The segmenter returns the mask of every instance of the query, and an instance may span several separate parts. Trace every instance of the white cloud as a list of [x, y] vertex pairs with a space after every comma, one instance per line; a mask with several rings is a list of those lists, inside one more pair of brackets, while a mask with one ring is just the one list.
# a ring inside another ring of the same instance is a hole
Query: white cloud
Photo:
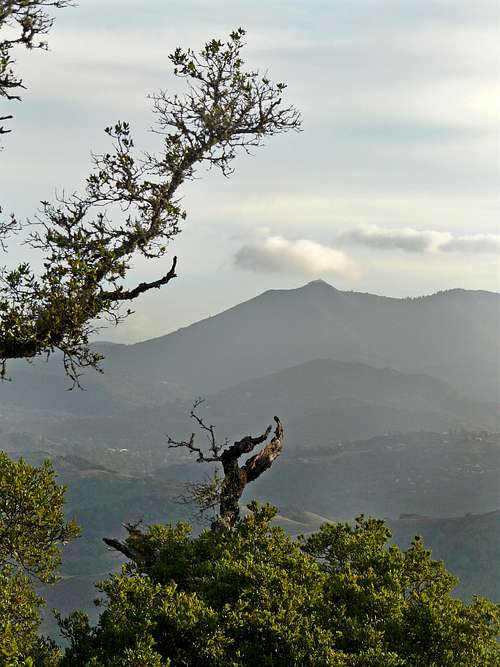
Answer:
[[449, 240], [450, 234], [443, 232], [424, 230], [422, 231], [410, 228], [385, 228], [375, 225], [365, 225], [345, 231], [338, 236], [337, 241], [343, 244], [367, 246], [373, 248], [389, 249], [394, 248], [404, 250], [408, 252], [436, 252], [441, 244], [445, 243]]
[[451, 236], [449, 240], [440, 247], [440, 250], [449, 252], [458, 251], [480, 253], [500, 253], [500, 234], [477, 234], [471, 235]]
[[432, 230], [419, 230], [407, 227], [401, 228], [386, 228], [375, 225], [365, 225], [356, 228], [350, 229], [340, 233], [337, 238], [338, 243], [350, 245], [358, 245], [381, 249], [397, 249], [415, 253], [460, 252], [485, 253], [500, 253], [500, 234], [490, 234], [454, 235], [448, 232]]
[[333, 275], [349, 277], [354, 277], [356, 272], [351, 261], [343, 252], [322, 244], [306, 239], [289, 240], [282, 236], [267, 236], [269, 237], [242, 246], [234, 256], [235, 263], [239, 268], [266, 273], [276, 273], [309, 277], [317, 277], [325, 275]]

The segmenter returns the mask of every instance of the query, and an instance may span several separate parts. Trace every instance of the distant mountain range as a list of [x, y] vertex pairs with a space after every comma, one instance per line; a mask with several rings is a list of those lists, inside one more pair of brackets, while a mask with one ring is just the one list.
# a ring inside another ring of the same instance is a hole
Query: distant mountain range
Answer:
[[352, 363], [363, 363], [378, 368], [392, 368], [405, 373], [426, 374], [453, 384], [465, 397], [500, 404], [500, 294], [483, 291], [451, 290], [417, 298], [399, 299], [354, 292], [343, 292], [322, 281], [315, 281], [297, 289], [268, 291], [219, 314], [167, 335], [132, 345], [95, 344], [105, 356], [103, 376], [88, 371], [82, 380], [87, 392], [66, 392], [68, 383], [56, 358], [47, 364], [40, 361], [30, 366], [14, 361], [9, 367], [13, 382], [0, 385], [0, 405], [61, 414], [117, 414], [136, 407], [157, 406], [176, 399], [211, 394], [242, 382], [318, 359], [330, 359]]
[[500, 339], [500, 294], [481, 291], [452, 290], [414, 299], [398, 299], [353, 292], [343, 292], [322, 281], [315, 281], [298, 289], [269, 291], [222, 313], [165, 336], [130, 346], [102, 347], [108, 359], [107, 365], [112, 372], [125, 370], [128, 377], [149, 379], [175, 387], [187, 387], [192, 395], [211, 393], [245, 380], [258, 377], [315, 359], [334, 359], [339, 361], [360, 362], [377, 367], [390, 367], [404, 372], [429, 374], [462, 388], [463, 393], [491, 401], [499, 401]]
[[[182, 437], [191, 431], [188, 415], [193, 397], [205, 394], [207, 400], [200, 408], [222, 437], [234, 438], [264, 428], [277, 413], [286, 425], [287, 449], [322, 446], [348, 439], [361, 439], [387, 433], [417, 430], [440, 431], [461, 427], [471, 430], [500, 430], [500, 402], [497, 397], [500, 353], [500, 294], [454, 290], [416, 299], [394, 299], [358, 293], [342, 292], [319, 280], [297, 289], [267, 292], [225, 312], [163, 337], [133, 345], [98, 345], [106, 355], [103, 375], [89, 371], [83, 379], [87, 391], [67, 391], [68, 381], [57, 361], [10, 365], [13, 381], [0, 384], [0, 415], [5, 449], [9, 438], [26, 432], [81, 446], [87, 451], [95, 448], [95, 458], [102, 463], [141, 474], [176, 456], [164, 446], [166, 433]], [[143, 454], [132, 465], [120, 448]], [[454, 386], [441, 378], [455, 379], [463, 373], [468, 377]], [[484, 395], [488, 400], [476, 400], [476, 395]], [[427, 374], [430, 368], [438, 377]]]

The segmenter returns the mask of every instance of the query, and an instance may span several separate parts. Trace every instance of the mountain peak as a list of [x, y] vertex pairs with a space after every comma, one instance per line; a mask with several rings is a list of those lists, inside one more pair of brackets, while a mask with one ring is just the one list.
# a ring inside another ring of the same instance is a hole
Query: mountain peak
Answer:
[[302, 286], [304, 287], [302, 288], [326, 288], [328, 289], [337, 291], [336, 288], [322, 279], [317, 279], [312, 281], [311, 281]]

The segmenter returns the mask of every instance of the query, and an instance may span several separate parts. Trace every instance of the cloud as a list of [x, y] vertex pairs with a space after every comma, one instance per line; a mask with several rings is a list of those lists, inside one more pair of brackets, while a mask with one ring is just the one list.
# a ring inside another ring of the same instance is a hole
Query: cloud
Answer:
[[439, 249], [449, 252], [457, 251], [462, 252], [485, 253], [500, 253], [500, 234], [478, 234], [474, 235], [469, 235], [453, 236]]
[[276, 273], [309, 277], [316, 277], [326, 275], [334, 275], [346, 277], [354, 277], [356, 272], [351, 261], [344, 253], [329, 246], [305, 239], [289, 240], [282, 236], [269, 236], [254, 242], [244, 244], [234, 256], [235, 265], [240, 268], [257, 272]]
[[427, 230], [422, 231], [410, 228], [384, 228], [377, 225], [366, 225], [344, 231], [338, 236], [337, 241], [343, 244], [367, 246], [371, 248], [388, 249], [398, 249], [410, 252], [436, 252], [440, 246], [451, 238], [451, 234]]
[[419, 230], [407, 227], [403, 228], [386, 228], [375, 225], [366, 225], [344, 231], [337, 238], [337, 243], [349, 245], [359, 245], [379, 249], [399, 249], [407, 252], [422, 253], [455, 252], [488, 253], [500, 253], [500, 234], [494, 234], [454, 235], [448, 232], [443, 232], [432, 230]]

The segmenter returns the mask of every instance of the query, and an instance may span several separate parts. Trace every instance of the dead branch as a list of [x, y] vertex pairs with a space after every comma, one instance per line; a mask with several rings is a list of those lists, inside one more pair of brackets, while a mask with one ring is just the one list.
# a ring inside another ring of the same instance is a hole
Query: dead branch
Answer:
[[[263, 448], [240, 465], [240, 457], [250, 453], [259, 445], [266, 441], [273, 429], [269, 425], [264, 433], [258, 436], [246, 436], [230, 445], [221, 445], [217, 443], [214, 425], [208, 425], [196, 410], [204, 400], [198, 399], [193, 405], [189, 416], [198, 424], [199, 429], [208, 435], [208, 453], [195, 444], [196, 434], [192, 433], [189, 440], [175, 440], [169, 436], [167, 440], [169, 448], [184, 448], [197, 455], [197, 461], [208, 463], [221, 463], [223, 470], [223, 477], [218, 476], [217, 470], [211, 479], [187, 484], [187, 493], [177, 499], [183, 504], [194, 504], [198, 509], [199, 516], [218, 507], [220, 512], [211, 523], [212, 531], [232, 530], [240, 517], [239, 502], [247, 484], [255, 480], [272, 466], [273, 462], [280, 456], [284, 443], [284, 429], [278, 417], [274, 416], [275, 428], [273, 437]], [[129, 536], [124, 542], [113, 538], [104, 538], [104, 542], [130, 559], [136, 561], [144, 559], [144, 554], [140, 551], [144, 535], [137, 524], [124, 524]]]
[[264, 472], [269, 469], [274, 461], [281, 453], [283, 446], [283, 427], [278, 417], [274, 416], [274, 420], [276, 424], [275, 434], [271, 441], [260, 452], [248, 459], [243, 467], [247, 476], [247, 483], [255, 480]]
[[121, 288], [111, 291], [104, 291], [100, 293], [103, 298], [113, 302], [118, 301], [133, 300], [143, 293], [155, 288], [157, 289], [165, 285], [173, 279], [177, 277], [176, 271], [177, 257], [174, 256], [171, 267], [168, 273], [156, 281], [148, 282], [143, 282], [139, 284], [133, 289], [129, 290], [125, 290]]
[[[273, 438], [263, 449], [248, 459], [244, 464], [240, 466], [240, 457], [253, 452], [256, 447], [267, 440], [272, 430], [270, 425], [261, 435], [255, 436], [248, 435], [228, 446], [219, 445], [216, 440], [214, 425], [208, 425], [196, 411], [197, 407], [203, 402], [199, 399], [194, 404], [190, 414], [191, 418], [195, 420], [200, 428], [208, 434], [209, 446], [209, 454], [195, 444], [196, 435], [192, 432], [190, 440], [178, 441], [168, 438], [168, 446], [175, 448], [183, 447], [196, 454], [199, 462], [217, 462], [222, 464], [224, 476], [221, 484], [216, 487], [219, 494], [219, 516], [214, 525], [224, 526], [232, 530], [239, 517], [239, 501], [247, 484], [255, 480], [268, 469], [281, 453], [283, 447], [284, 435], [282, 424], [277, 416], [273, 417], [276, 425]], [[200, 498], [204, 497], [204, 482], [197, 484], [191, 496], [194, 503], [199, 503]], [[212, 501], [214, 492], [212, 487], [210, 496]]]
[[140, 521], [135, 523], [126, 523], [122, 526], [127, 530], [128, 536], [124, 542], [114, 538], [103, 538], [104, 543], [109, 547], [121, 553], [129, 559], [135, 561], [137, 561], [142, 555], [140, 548], [140, 546], [144, 537], [144, 534], [140, 528], [141, 523]]

